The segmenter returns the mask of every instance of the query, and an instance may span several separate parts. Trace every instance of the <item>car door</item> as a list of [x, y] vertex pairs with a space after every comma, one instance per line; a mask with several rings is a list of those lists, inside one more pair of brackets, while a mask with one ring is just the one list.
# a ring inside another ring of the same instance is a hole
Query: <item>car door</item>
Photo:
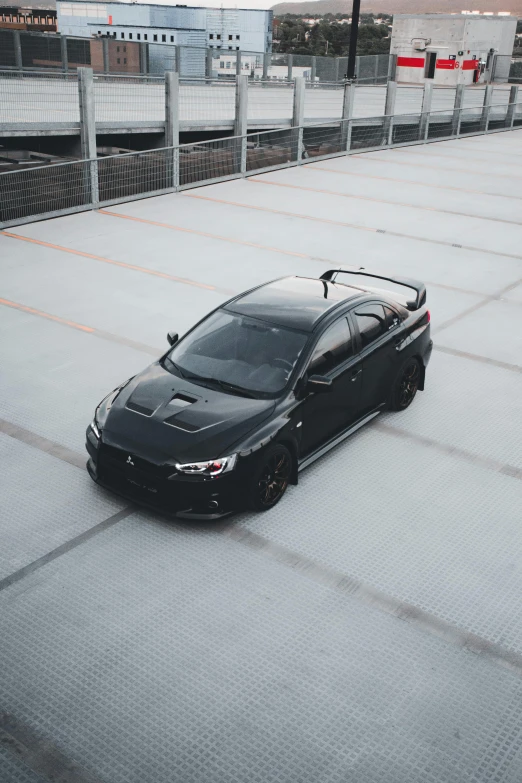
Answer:
[[359, 351], [362, 362], [362, 382], [361, 407], [363, 411], [370, 410], [376, 407], [387, 399], [397, 366], [399, 355], [397, 349], [403, 338], [402, 320], [397, 312], [387, 304], [377, 301], [363, 304], [352, 309], [350, 317], [357, 333]]
[[328, 391], [310, 393], [303, 399], [298, 411], [301, 422], [301, 455], [305, 456], [345, 428], [358, 417], [360, 400], [362, 374], [360, 357], [356, 354], [354, 339], [348, 319], [345, 315], [326, 328], [316, 343], [302, 377], [301, 386], [306, 394], [305, 386], [307, 378], [313, 375], [322, 375], [332, 379], [332, 385]]

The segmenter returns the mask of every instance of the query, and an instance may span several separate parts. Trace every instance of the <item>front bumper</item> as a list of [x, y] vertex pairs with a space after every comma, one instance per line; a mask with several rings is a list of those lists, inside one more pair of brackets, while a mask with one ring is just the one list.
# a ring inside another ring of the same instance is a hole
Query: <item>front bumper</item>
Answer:
[[137, 504], [166, 515], [184, 519], [205, 520], [216, 520], [227, 516], [240, 508], [240, 483], [233, 472], [212, 479], [202, 480], [196, 477], [179, 475], [173, 480], [167, 479], [167, 474], [174, 472], [172, 467], [166, 469], [152, 465], [138, 458], [133, 458], [134, 465], [129, 465], [124, 458], [128, 452], [122, 452], [99, 441], [89, 427], [86, 434], [86, 447], [90, 458], [87, 463], [87, 469], [91, 477], [96, 483]]

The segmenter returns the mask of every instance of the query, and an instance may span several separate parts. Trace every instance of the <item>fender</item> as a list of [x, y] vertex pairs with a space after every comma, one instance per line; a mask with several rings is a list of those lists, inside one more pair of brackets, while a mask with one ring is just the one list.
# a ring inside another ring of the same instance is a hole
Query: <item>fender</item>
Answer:
[[281, 443], [287, 446], [291, 452], [294, 458], [294, 468], [291, 480], [291, 484], [297, 484], [297, 465], [300, 449], [300, 432], [293, 420], [289, 416], [294, 406], [288, 410], [282, 413], [274, 419], [267, 422], [254, 432], [248, 434], [246, 438], [242, 440], [237, 451], [240, 458], [248, 458], [275, 442]]

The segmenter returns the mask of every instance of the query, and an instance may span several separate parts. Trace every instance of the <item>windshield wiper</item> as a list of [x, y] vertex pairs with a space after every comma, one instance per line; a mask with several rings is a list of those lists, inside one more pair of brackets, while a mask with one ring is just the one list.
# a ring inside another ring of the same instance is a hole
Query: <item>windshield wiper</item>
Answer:
[[224, 390], [232, 392], [250, 398], [256, 398], [256, 395], [252, 392], [240, 386], [212, 377], [207, 377], [191, 373], [185, 370], [181, 371], [181, 368], [178, 368], [185, 378], [206, 383], [217, 385]]

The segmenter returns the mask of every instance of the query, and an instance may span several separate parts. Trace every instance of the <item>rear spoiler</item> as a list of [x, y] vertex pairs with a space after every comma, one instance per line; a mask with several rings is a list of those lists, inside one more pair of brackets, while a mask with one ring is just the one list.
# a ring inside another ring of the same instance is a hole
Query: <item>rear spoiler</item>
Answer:
[[399, 277], [393, 277], [381, 274], [365, 272], [363, 266], [358, 269], [343, 269], [341, 268], [329, 270], [321, 275], [320, 279], [333, 282], [338, 274], [343, 274], [358, 275], [383, 280], [412, 289], [417, 293], [415, 299], [406, 302], [406, 307], [411, 311], [417, 310], [426, 303], [426, 288], [423, 283], [409, 278]]

